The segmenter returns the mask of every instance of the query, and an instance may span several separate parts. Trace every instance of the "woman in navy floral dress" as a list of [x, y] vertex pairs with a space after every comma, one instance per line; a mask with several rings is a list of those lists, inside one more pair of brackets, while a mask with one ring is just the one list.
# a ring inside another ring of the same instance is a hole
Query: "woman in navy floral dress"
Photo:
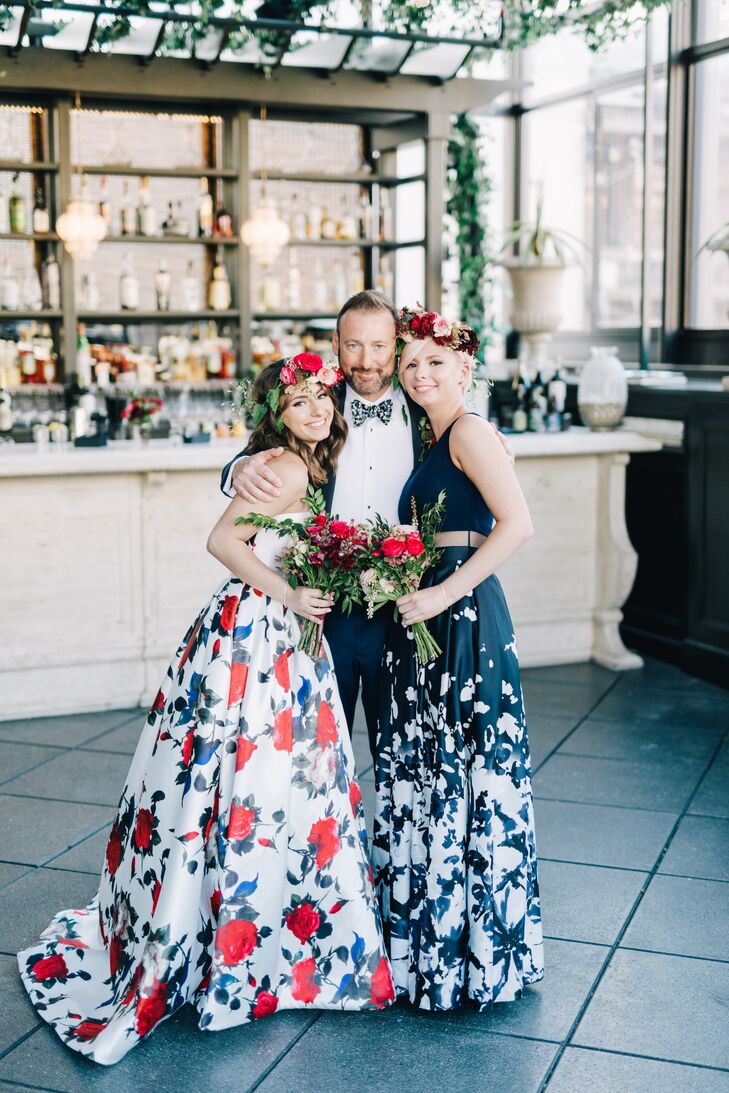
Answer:
[[[190, 1001], [198, 1011], [200, 1028], [213, 1031], [259, 1019], [285, 1008], [380, 1009], [392, 1002], [393, 990], [368, 860], [360, 791], [354, 778], [354, 759], [328, 651], [315, 660], [298, 650], [299, 617], [313, 618], [328, 610], [328, 601], [315, 589], [287, 587], [277, 558], [285, 541], [272, 530], [260, 531], [251, 550], [252, 526], [233, 524], [252, 510], [236, 498], [213, 531], [208, 548], [232, 572], [192, 624], [172, 662], [145, 724], [110, 834], [98, 894], [87, 907], [58, 913], [37, 943], [18, 955], [21, 977], [36, 1008], [68, 1046], [104, 1065], [116, 1062], [159, 1023]], [[260, 375], [253, 393], [267, 410], [250, 440], [264, 448], [284, 446], [275, 470], [285, 485], [277, 502], [256, 506], [267, 514], [307, 519], [301, 501], [310, 479], [320, 483], [335, 464], [347, 431], [330, 390], [340, 376], [311, 353], [272, 365]]]
[[[402, 623], [392, 623], [385, 651], [383, 697], [376, 766], [377, 800], [373, 857], [396, 991], [424, 1010], [449, 1010], [469, 999], [481, 1008], [520, 997], [523, 986], [543, 978], [542, 938], [527, 734], [514, 631], [496, 571], [532, 533], [530, 516], [512, 467], [489, 423], [467, 411], [462, 396], [470, 378], [470, 358], [479, 344], [472, 329], [432, 313], [402, 311], [398, 327], [401, 349], [399, 377], [407, 394], [427, 412], [434, 442], [403, 488], [399, 519], [409, 522], [413, 497], [419, 512], [446, 490], [440, 559], [427, 573], [419, 590], [398, 600]], [[425, 619], [443, 652], [433, 664], [418, 666], [409, 625]]]

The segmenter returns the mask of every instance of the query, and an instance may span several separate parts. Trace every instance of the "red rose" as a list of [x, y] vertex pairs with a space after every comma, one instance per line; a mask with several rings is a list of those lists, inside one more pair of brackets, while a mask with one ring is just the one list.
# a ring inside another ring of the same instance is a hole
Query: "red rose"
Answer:
[[330, 531], [339, 538], [347, 539], [352, 537], [356, 530], [349, 524], [340, 520], [332, 520], [329, 525]]
[[222, 894], [220, 889], [216, 889], [212, 894], [210, 898], [210, 903], [211, 911], [216, 920], [218, 920], [221, 901], [221, 896]]
[[290, 679], [288, 663], [288, 659], [291, 654], [291, 650], [283, 653], [275, 660], [274, 667], [274, 671], [275, 679], [282, 688], [287, 691], [290, 689]]
[[323, 366], [323, 361], [321, 357], [316, 354], [305, 352], [298, 355], [291, 359], [291, 364], [295, 367], [305, 371], [314, 373], [319, 371]]
[[293, 977], [292, 996], [295, 1000], [306, 1003], [314, 1002], [321, 989], [314, 979], [315, 967], [315, 961], [313, 957], [299, 962], [293, 966], [292, 973]]
[[337, 741], [338, 735], [336, 722], [333, 711], [330, 706], [326, 701], [322, 701], [319, 707], [317, 719], [317, 742], [323, 746]]
[[230, 686], [228, 700], [228, 707], [235, 705], [242, 700], [246, 688], [248, 672], [248, 664], [234, 662], [231, 666], [230, 681]]
[[115, 821], [112, 827], [106, 850], [106, 858], [107, 866], [110, 876], [114, 876], [120, 864], [122, 853], [121, 839], [118, 827]]
[[239, 602], [239, 598], [233, 595], [225, 596], [224, 604], [220, 613], [220, 628], [225, 632], [232, 631], [235, 621]]
[[394, 1000], [394, 991], [390, 968], [387, 959], [383, 956], [380, 960], [374, 973], [371, 980], [370, 991], [371, 1001], [376, 1005], [377, 1009], [381, 1009]]
[[330, 817], [313, 823], [307, 841], [316, 848], [316, 865], [320, 869], [331, 862], [341, 847], [341, 841], [337, 833], [336, 818]]
[[120, 964], [123, 951], [123, 945], [120, 935], [114, 935], [111, 939], [109, 946], [109, 957], [110, 973], [112, 977], [116, 976]]
[[164, 709], [165, 701], [165, 697], [161, 689], [157, 692], [152, 708], [153, 712], [160, 712]]
[[385, 557], [398, 557], [402, 555], [406, 549], [405, 544], [403, 541], [393, 537], [390, 537], [382, 541], [382, 552]]
[[410, 330], [417, 333], [420, 329], [421, 321], [419, 315], [413, 315], [411, 319], [409, 324]]
[[228, 840], [241, 840], [247, 838], [251, 833], [255, 816], [255, 810], [233, 803], [231, 806], [228, 823]]
[[167, 1002], [167, 991], [166, 984], [155, 981], [153, 992], [149, 995], [141, 997], [138, 1002], [136, 1012], [136, 1027], [140, 1036], [146, 1036], [164, 1016]]
[[154, 915], [156, 911], [157, 906], [161, 892], [161, 882], [157, 879], [154, 884], [152, 902], [152, 915]]
[[72, 1030], [74, 1037], [83, 1042], [88, 1042], [94, 1040], [103, 1030], [106, 1026], [106, 1022], [89, 1019], [82, 1022]]
[[320, 513], [315, 516], [314, 521], [314, 525], [320, 528], [326, 524], [327, 520], [327, 515], [324, 513]]
[[408, 555], [416, 557], [422, 555], [425, 551], [425, 547], [419, 536], [415, 535], [408, 535], [406, 538], [406, 551]]
[[243, 736], [239, 736], [237, 744], [236, 759], [236, 773], [244, 767], [258, 746]]
[[152, 835], [154, 828], [154, 817], [152, 813], [149, 809], [143, 808], [137, 814], [137, 820], [133, 837], [136, 848], [141, 851], [150, 850], [152, 839]]
[[216, 949], [221, 953], [224, 965], [229, 966], [241, 963], [252, 953], [256, 946], [258, 935], [258, 931], [255, 923], [240, 919], [233, 919], [218, 927], [215, 937]]
[[194, 729], [189, 730], [184, 739], [182, 746], [182, 761], [185, 766], [189, 766], [193, 752], [194, 740]]
[[257, 1019], [272, 1015], [276, 1010], [278, 1005], [278, 1001], [275, 995], [268, 991], [263, 990], [257, 995], [254, 1009], [253, 1007], [252, 1016]]
[[64, 957], [58, 954], [54, 954], [40, 960], [33, 966], [32, 971], [33, 976], [36, 981], [44, 981], [52, 979], [65, 980], [68, 974], [68, 970]]
[[420, 335], [423, 337], [430, 337], [433, 333], [436, 314], [432, 312], [425, 312], [420, 318]]
[[360, 787], [356, 781], [350, 782], [349, 797], [353, 813], [356, 817], [358, 805], [360, 805], [362, 798]]
[[302, 943], [308, 940], [310, 936], [318, 930], [321, 922], [321, 915], [306, 901], [290, 912], [286, 917], [286, 924], [290, 930], [296, 937]]
[[274, 722], [273, 745], [276, 750], [291, 752], [293, 747], [292, 708], [287, 708], [280, 712], [275, 718]]

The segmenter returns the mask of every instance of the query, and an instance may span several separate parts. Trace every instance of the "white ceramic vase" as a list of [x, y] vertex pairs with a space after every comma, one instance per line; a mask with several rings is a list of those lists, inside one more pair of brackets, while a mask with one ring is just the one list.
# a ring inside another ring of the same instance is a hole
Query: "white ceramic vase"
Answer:
[[581, 370], [578, 386], [578, 408], [583, 422], [595, 431], [608, 431], [620, 425], [624, 417], [628, 396], [628, 386], [624, 368], [617, 355], [617, 347], [591, 347], [591, 356]]

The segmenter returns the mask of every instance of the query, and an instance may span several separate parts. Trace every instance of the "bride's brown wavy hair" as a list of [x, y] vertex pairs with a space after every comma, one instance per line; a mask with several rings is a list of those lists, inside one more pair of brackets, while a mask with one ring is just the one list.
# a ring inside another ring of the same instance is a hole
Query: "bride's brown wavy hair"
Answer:
[[[277, 422], [290, 400], [281, 381], [280, 373], [287, 360], [281, 359], [270, 364], [259, 373], [251, 387], [251, 403], [266, 405], [266, 413], [252, 431], [246, 449], [248, 455], [278, 447], [283, 447], [297, 454], [306, 464], [310, 481], [317, 486], [324, 484], [336, 471], [338, 458], [347, 436], [347, 425], [340, 411], [334, 388], [322, 387], [333, 403], [334, 413], [328, 437], [318, 443], [314, 450], [294, 435], [285, 425], [277, 427]], [[274, 413], [267, 401], [267, 396], [277, 385], [281, 385], [282, 391], [278, 408]]]

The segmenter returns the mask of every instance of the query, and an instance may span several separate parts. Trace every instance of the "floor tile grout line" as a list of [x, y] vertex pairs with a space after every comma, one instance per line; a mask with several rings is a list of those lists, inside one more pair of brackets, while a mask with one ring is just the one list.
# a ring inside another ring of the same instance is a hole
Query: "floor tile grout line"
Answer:
[[7, 788], [3, 788], [0, 792], [0, 797], [7, 797], [16, 800], [42, 801], [48, 803], [54, 803], [74, 805], [79, 805], [83, 807], [95, 807], [113, 809], [118, 807], [118, 800], [113, 803], [105, 802], [94, 802], [64, 798], [59, 798], [29, 794], [8, 792]]
[[556, 757], [567, 757], [601, 762], [628, 763], [645, 766], [654, 769], [663, 765], [667, 766], [674, 761], [683, 763], [687, 760], [697, 762], [701, 761], [694, 759], [693, 755], [676, 755], [667, 760], [662, 758], [657, 761], [655, 756], [649, 756], [638, 758], [633, 758], [625, 756], [599, 755], [589, 753], [566, 751], [560, 750]]
[[574, 865], [591, 868], [607, 869], [620, 872], [648, 874], [650, 870], [646, 868], [642, 869], [637, 867], [618, 866], [607, 864], [581, 861], [551, 857], [539, 854], [539, 861], [549, 861], [557, 864]]
[[624, 805], [573, 798], [553, 797], [542, 796], [538, 793], [534, 793], [533, 797], [534, 801], [549, 802], [564, 804], [585, 805], [595, 807], [626, 811], [632, 811], [657, 815], [678, 815], [679, 808], [669, 809], [663, 809], [649, 808], [632, 805]]
[[0, 1083], [8, 1085], [12, 1085], [32, 1091], [38, 1091], [38, 1093], [73, 1093], [73, 1091], [59, 1089], [58, 1087], [42, 1086], [42, 1087], [25, 1082], [18, 1079], [9, 1079], [0, 1079]]
[[276, 1057], [251, 1085], [247, 1088], [246, 1093], [253, 1093], [267, 1078], [279, 1064], [320, 1019], [323, 1014], [319, 1013], [313, 1019]]
[[693, 1068], [722, 1073], [729, 1073], [729, 1068], [720, 1067], [695, 1062], [691, 1062], [660, 1056], [649, 1055], [583, 1044], [570, 1044], [572, 1050], [587, 1051], [602, 1054], [615, 1055], [630, 1058], [660, 1062], [682, 1067]]
[[0, 1060], [4, 1059], [8, 1055], [32, 1036], [42, 1027], [43, 1022], [40, 1022], [6, 1048], [0, 1051]]
[[0, 794], [4, 793], [4, 787], [12, 783], [15, 779], [32, 772], [52, 762], [61, 755], [67, 754], [74, 749], [68, 748], [54, 748], [57, 754], [49, 756], [30, 766], [20, 771], [16, 771], [11, 777], [0, 782]]
[[704, 773], [699, 780], [682, 811], [678, 816], [656, 859], [652, 868], [646, 877], [618, 934], [609, 951], [571, 1025], [566, 1037], [558, 1050], [538, 1088], [537, 1093], [544, 1093], [556, 1071], [567, 1047], [571, 1045], [572, 1040], [624, 937], [652, 880], [656, 876], [682, 821], [721, 749], [727, 736], [726, 731], [718, 742], [712, 755], [706, 765]]
[[658, 949], [648, 949], [637, 946], [633, 946], [619, 945], [619, 951], [624, 952], [632, 952], [647, 953], [652, 955], [669, 956], [681, 959], [695, 960], [713, 963], [729, 964], [729, 958], [724, 958], [712, 956], [710, 957], [687, 953], [681, 953]]
[[[585, 714], [582, 715], [573, 726], [558, 742], [547, 754], [541, 762], [536, 765], [532, 773], [532, 779], [537, 773], [568, 739], [574, 734], [584, 721], [586, 721], [607, 695], [611, 693], [619, 683], [619, 678], [617, 678], [612, 683], [590, 707]], [[527, 731], [530, 716], [528, 698], [525, 703], [526, 711]], [[550, 716], [546, 714], [543, 716]]]

